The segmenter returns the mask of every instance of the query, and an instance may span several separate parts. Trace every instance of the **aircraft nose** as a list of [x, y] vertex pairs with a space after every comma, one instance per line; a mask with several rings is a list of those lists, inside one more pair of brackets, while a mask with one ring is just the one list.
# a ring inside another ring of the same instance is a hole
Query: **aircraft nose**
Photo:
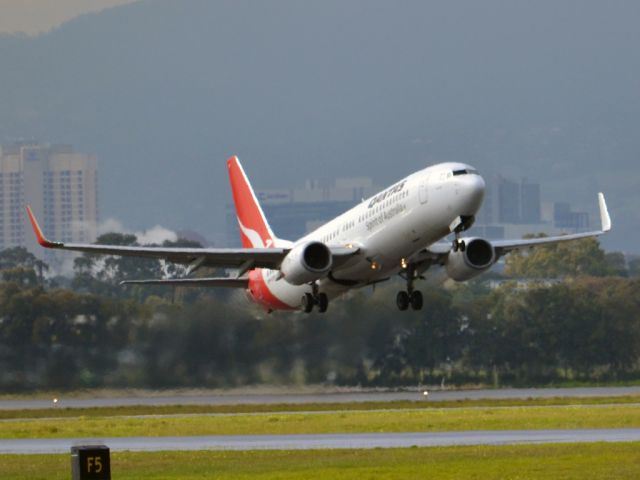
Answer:
[[484, 197], [485, 187], [485, 181], [480, 175], [474, 174], [476, 175], [466, 175], [462, 182], [462, 194], [464, 198], [466, 208], [468, 209], [470, 214], [475, 214], [480, 208]]

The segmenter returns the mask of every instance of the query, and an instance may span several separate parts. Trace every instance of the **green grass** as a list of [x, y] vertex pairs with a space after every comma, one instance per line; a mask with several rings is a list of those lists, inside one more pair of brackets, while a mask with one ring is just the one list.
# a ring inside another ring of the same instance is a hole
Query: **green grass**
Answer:
[[[118, 452], [112, 453], [112, 478], [121, 480], [132, 479], [249, 479], [254, 480], [328, 478], [335, 480], [394, 479], [414, 479], [437, 478], [441, 480], [467, 478], [487, 480], [500, 479], [554, 479], [581, 480], [588, 478], [625, 480], [640, 478], [640, 443], [595, 443], [578, 444], [454, 447], [358, 450], [269, 451], [234, 452], [216, 451], [139, 453]], [[0, 479], [31, 480], [70, 479], [69, 455], [0, 455]]]
[[492, 399], [470, 400], [432, 401], [425, 400], [407, 401], [332, 403], [274, 404], [202, 405], [172, 405], [150, 406], [141, 405], [133, 406], [79, 408], [65, 407], [55, 407], [39, 409], [0, 410], [0, 419], [40, 418], [129, 416], [144, 415], [209, 414], [257, 413], [282, 412], [311, 412], [377, 410], [424, 409], [484, 407], [545, 406], [574, 405], [607, 405], [640, 403], [640, 395], [625, 395], [620, 396], [586, 397], [561, 397], [514, 399]]
[[5, 438], [49, 438], [194, 435], [283, 434], [302, 434], [369, 432], [412, 432], [480, 430], [580, 428], [607, 428], [640, 427], [640, 404], [602, 405], [491, 407], [444, 408], [324, 412], [236, 414], [232, 415], [183, 415], [140, 417], [85, 417], [42, 419], [27, 419], [5, 420], [0, 423], [0, 437]]

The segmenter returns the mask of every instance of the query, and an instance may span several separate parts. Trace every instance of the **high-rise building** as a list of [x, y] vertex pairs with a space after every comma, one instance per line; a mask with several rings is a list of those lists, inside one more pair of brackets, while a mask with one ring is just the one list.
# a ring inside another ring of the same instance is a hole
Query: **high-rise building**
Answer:
[[539, 224], [541, 221], [541, 207], [540, 184], [527, 181], [527, 179], [522, 179], [520, 186], [520, 222], [524, 224]]
[[573, 211], [569, 203], [563, 202], [555, 202], [553, 205], [553, 215], [554, 225], [559, 228], [570, 229], [576, 231], [584, 231], [588, 230], [590, 226], [589, 215], [587, 212], [577, 212]]
[[71, 146], [61, 145], [52, 146], [29, 143], [4, 146], [0, 149], [0, 249], [18, 246], [24, 246], [37, 255], [44, 256], [43, 250], [38, 247], [31, 231], [25, 211], [25, 205], [30, 205], [42, 223], [42, 227], [46, 235], [53, 239], [65, 242], [90, 242], [95, 240], [98, 213], [97, 194], [97, 169], [95, 156], [74, 152]]
[[520, 191], [520, 185], [516, 182], [500, 177], [494, 184], [498, 194], [498, 223], [520, 223], [521, 202]]
[[540, 185], [523, 179], [519, 182], [508, 179], [501, 176], [494, 176], [487, 183], [483, 205], [477, 217], [476, 222], [485, 225], [508, 224], [537, 224], [541, 222], [541, 210]]

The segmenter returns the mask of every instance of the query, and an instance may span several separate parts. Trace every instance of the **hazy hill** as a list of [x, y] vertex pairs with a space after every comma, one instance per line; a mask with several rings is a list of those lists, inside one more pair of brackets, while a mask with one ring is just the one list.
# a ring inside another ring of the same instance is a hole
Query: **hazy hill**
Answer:
[[36, 37], [0, 37], [0, 141], [29, 138], [70, 144], [99, 156], [102, 217], [115, 217], [136, 228], [162, 223], [173, 228], [189, 227], [210, 235], [222, 227], [223, 203], [230, 201], [224, 159], [237, 152], [254, 183], [265, 188], [300, 183], [310, 177], [368, 175], [384, 185], [428, 163], [444, 160], [466, 160], [484, 171], [527, 176], [543, 182], [548, 199], [575, 200], [576, 207], [595, 209], [595, 189], [606, 190], [617, 229], [606, 245], [639, 251], [627, 238], [640, 227], [639, 165], [640, 132], [640, 30], [637, 26], [640, 6], [629, 2], [520, 2], [489, 0], [484, 2], [366, 1], [188, 1], [151, 0], [79, 17], [50, 33]]

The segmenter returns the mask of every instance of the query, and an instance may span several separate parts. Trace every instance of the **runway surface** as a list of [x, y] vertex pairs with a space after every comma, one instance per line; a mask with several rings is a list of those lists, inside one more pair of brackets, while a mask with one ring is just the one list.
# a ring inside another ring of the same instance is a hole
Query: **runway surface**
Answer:
[[[289, 404], [322, 403], [377, 402], [405, 400], [437, 402], [441, 401], [471, 399], [510, 399], [564, 397], [614, 396], [634, 394], [640, 394], [640, 386], [632, 387], [608, 387], [521, 389], [451, 390], [430, 390], [428, 396], [424, 396], [422, 391], [325, 393], [259, 394], [252, 393], [240, 394], [168, 395], [130, 396], [122, 397], [68, 398], [60, 397], [57, 406], [74, 408], [143, 405], [149, 406], [170, 405], [218, 405], [241, 404]], [[52, 406], [52, 399], [29, 399], [27, 400], [0, 400], [0, 409], [25, 409], [48, 408]]]
[[72, 445], [105, 444], [113, 451], [171, 451], [216, 450], [277, 450], [394, 448], [475, 445], [497, 445], [545, 443], [621, 442], [640, 441], [640, 429], [586, 429], [582, 430], [528, 430], [506, 431], [476, 431], [421, 433], [320, 434], [316, 435], [262, 435], [216, 436], [160, 437], [144, 437], [73, 439], [44, 439], [0, 440], [0, 453], [11, 454], [68, 453]]

